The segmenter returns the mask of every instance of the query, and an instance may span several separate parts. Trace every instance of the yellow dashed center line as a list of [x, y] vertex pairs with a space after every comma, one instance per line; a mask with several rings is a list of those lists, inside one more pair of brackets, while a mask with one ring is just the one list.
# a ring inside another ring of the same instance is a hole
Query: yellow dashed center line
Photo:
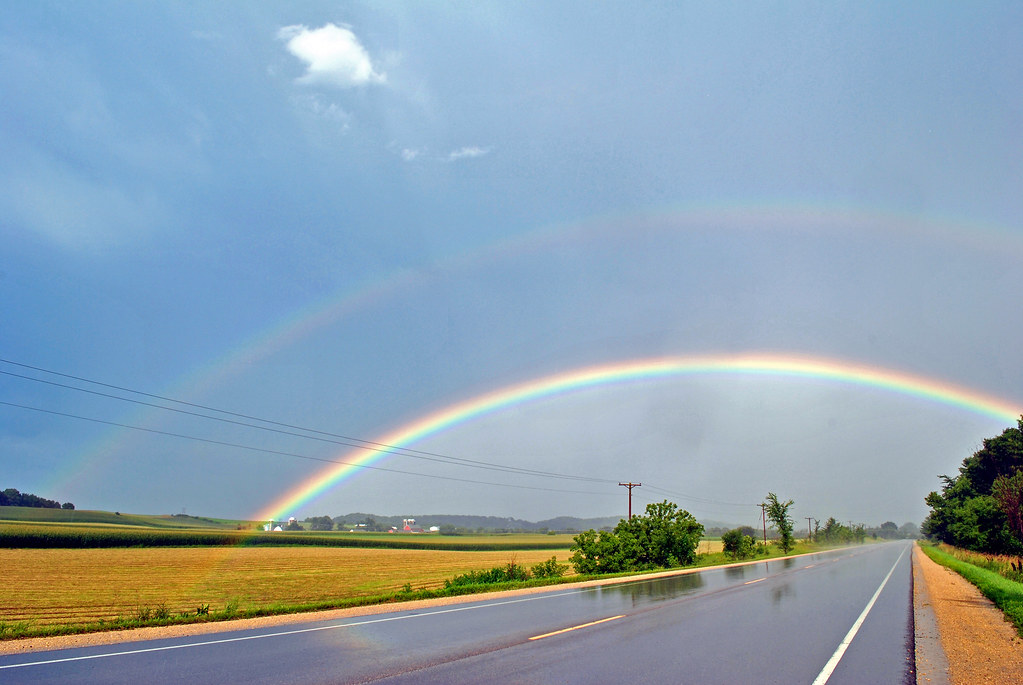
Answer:
[[747, 585], [759, 582], [766, 580], [766, 578], [761, 578], [757, 579], [745, 582], [744, 585]]
[[619, 615], [610, 617], [587, 623], [567, 628], [528, 638], [530, 640], [537, 640], [552, 636], [561, 634], [580, 629], [623, 618], [626, 615]]

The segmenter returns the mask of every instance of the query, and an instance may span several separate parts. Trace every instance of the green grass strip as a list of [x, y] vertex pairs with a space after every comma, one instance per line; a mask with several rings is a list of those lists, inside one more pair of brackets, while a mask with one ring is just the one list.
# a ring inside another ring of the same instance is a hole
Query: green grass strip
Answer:
[[1003, 612], [1007, 620], [1011, 622], [1019, 635], [1023, 638], [1023, 584], [1009, 580], [994, 572], [960, 560], [945, 552], [932, 544], [921, 542], [920, 547], [932, 560], [956, 572], [974, 585]]

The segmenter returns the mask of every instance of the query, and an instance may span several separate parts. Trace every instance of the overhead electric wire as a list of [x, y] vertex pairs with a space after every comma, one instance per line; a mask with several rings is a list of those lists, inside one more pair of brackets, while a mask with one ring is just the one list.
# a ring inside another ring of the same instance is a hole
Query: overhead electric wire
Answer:
[[[530, 476], [535, 476], [601, 484], [617, 484], [617, 480], [539, 470], [453, 456], [348, 436], [163, 396], [10, 360], [0, 357], [0, 362], [18, 367], [136, 395], [236, 418], [230, 419], [144, 401], [2, 370], [0, 374], [34, 382], [175, 413], [273, 433], [366, 450], [457, 466]], [[0, 401], [0, 404], [117, 427], [215, 444], [328, 463], [347, 464], [359, 468], [473, 483], [578, 494], [594, 494], [598, 493], [495, 483], [386, 468], [260, 448], [98, 419], [8, 402]], [[701, 504], [735, 506], [758, 506], [750, 503], [741, 504], [690, 495], [658, 487], [646, 482], [645, 487], [652, 491]], [[258, 425], [235, 419], [260, 422], [268, 425]], [[302, 431], [308, 435], [292, 431]]]
[[748, 507], [749, 506], [759, 506], [752, 503], [742, 503], [728, 502], [690, 495], [685, 494], [651, 485], [645, 482], [643, 486], [653, 491], [672, 496], [704, 504], [720, 505]]
[[608, 496], [612, 493], [570, 490], [484, 481], [380, 467], [264, 448], [161, 430], [110, 421], [10, 402], [0, 400], [1, 405], [122, 428], [204, 443], [294, 458], [342, 465], [371, 470], [460, 482], [540, 491], [564, 493]]
[[[134, 394], [267, 424], [263, 426], [152, 403], [1, 370], [0, 374], [44, 384], [176, 413], [291, 436], [365, 450], [378, 451], [401, 456], [480, 469], [597, 483], [613, 483], [613, 480], [518, 467], [424, 451], [317, 430], [152, 394], [41, 368], [0, 358], [1, 362], [58, 376]], [[307, 435], [268, 426], [278, 426], [315, 434]]]

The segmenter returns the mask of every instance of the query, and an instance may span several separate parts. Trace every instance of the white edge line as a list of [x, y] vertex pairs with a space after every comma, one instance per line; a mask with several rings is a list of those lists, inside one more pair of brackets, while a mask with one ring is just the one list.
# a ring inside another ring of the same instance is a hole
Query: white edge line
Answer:
[[848, 647], [852, 642], [883, 589], [906, 552], [905, 547], [900, 555], [863, 610], [832, 656], [813, 682], [813, 685], [824, 685], [828, 680], [834, 671]]
[[335, 624], [255, 635], [251, 635], [139, 649], [121, 651], [12, 664], [0, 665], [0, 670], [78, 661], [111, 657], [131, 655], [253, 640], [352, 627], [464, 611], [479, 609], [569, 595], [592, 591], [590, 587], [561, 593], [545, 593], [527, 597], [451, 608], [397, 616], [391, 616], [347, 623]]

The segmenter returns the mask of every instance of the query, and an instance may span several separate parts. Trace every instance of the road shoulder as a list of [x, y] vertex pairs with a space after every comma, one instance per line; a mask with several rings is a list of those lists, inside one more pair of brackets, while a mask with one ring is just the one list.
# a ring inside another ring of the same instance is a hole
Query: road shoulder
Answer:
[[914, 616], [916, 624], [917, 683], [964, 685], [980, 683], [1006, 684], [1023, 682], [1023, 643], [997, 607], [980, 593], [977, 588], [953, 571], [930, 560], [916, 544], [914, 550]]

